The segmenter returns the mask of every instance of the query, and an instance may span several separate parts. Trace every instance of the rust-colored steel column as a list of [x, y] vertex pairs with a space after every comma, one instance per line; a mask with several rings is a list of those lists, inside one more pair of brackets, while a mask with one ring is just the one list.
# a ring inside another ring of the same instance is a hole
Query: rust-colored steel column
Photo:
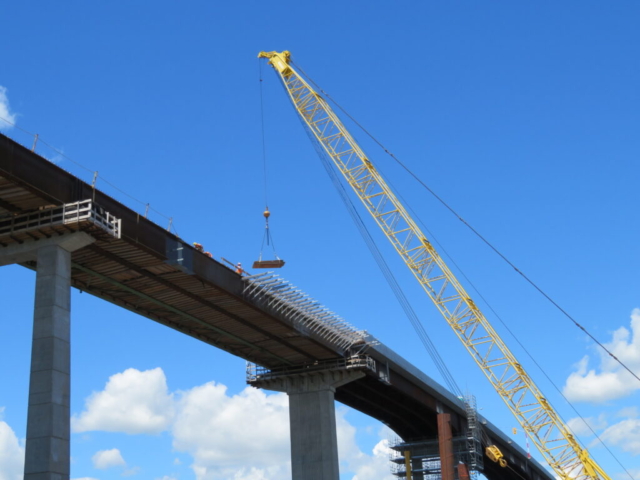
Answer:
[[470, 480], [470, 477], [469, 472], [467, 466], [463, 463], [459, 463], [457, 466], [458, 472], [458, 476], [459, 480]]
[[450, 421], [450, 414], [440, 413], [437, 418], [438, 426], [439, 451], [441, 464], [441, 476], [442, 480], [454, 480], [454, 457], [453, 450], [452, 433]]

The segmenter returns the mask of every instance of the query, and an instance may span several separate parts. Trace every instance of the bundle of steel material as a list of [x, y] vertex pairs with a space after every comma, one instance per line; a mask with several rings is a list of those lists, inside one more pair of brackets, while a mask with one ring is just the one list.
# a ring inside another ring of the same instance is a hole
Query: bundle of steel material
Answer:
[[268, 304], [284, 316], [289, 318], [299, 330], [307, 334], [317, 334], [338, 348], [343, 354], [354, 349], [361, 353], [372, 344], [372, 338], [364, 331], [359, 331], [340, 317], [290, 283], [272, 272], [244, 277], [245, 284], [244, 295], [251, 298], [262, 297]]

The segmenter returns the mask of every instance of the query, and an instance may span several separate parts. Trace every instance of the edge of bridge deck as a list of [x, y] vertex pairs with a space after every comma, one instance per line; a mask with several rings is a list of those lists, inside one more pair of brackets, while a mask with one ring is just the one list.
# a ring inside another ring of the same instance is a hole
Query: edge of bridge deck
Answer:
[[[283, 363], [274, 357], [301, 363], [306, 351], [307, 357], [330, 358], [343, 354], [335, 344], [310, 329], [300, 328], [288, 317], [263, 298], [247, 298], [244, 294], [245, 285], [240, 276], [222, 264], [201, 254], [181, 239], [126, 206], [4, 135], [0, 134], [0, 217], [90, 199], [122, 221], [122, 238], [109, 242], [102, 240], [73, 254], [75, 286], [104, 299], [244, 358], [268, 366]], [[407, 388], [394, 396], [394, 400], [411, 397], [407, 389], [421, 388], [431, 405], [440, 403], [460, 418], [465, 418], [464, 403], [421, 371], [384, 345], [378, 344], [369, 347], [367, 354], [389, 367]], [[541, 479], [554, 480], [553, 476], [534, 460], [527, 460], [527, 454], [495, 426], [482, 418], [485, 428], [507, 453], [507, 458], [516, 456], [530, 466]], [[223, 326], [262, 345], [253, 349], [237, 340], [219, 341], [220, 333], [205, 327], [209, 320], [215, 328]], [[368, 377], [343, 387], [346, 396], [361, 383], [369, 382], [362, 391], [372, 387], [384, 392], [387, 387], [376, 377]], [[145, 291], [136, 297], [135, 291], [145, 280], [151, 283], [153, 293], [158, 291], [163, 304], [153, 303]], [[210, 317], [201, 319], [180, 310], [180, 305], [190, 302], [186, 312], [211, 310]], [[490, 468], [495, 479], [516, 478]], [[83, 282], [91, 268], [95, 268], [89, 289]], [[387, 405], [377, 405], [378, 410], [395, 407]], [[105, 285], [105, 290], [95, 289], [96, 285]], [[354, 392], [353, 399], [363, 392]], [[341, 402], [339, 390], [336, 398]]]
[[[293, 363], [334, 357], [336, 351], [343, 354], [348, 336], [343, 327], [310, 328], [311, 321], [304, 322], [266, 297], [245, 295], [245, 284], [239, 275], [220, 262], [199, 252], [185, 241], [109, 196], [4, 135], [0, 134], [0, 217], [54, 207], [89, 199], [121, 221], [121, 238], [112, 242], [98, 242], [90, 248], [74, 254], [74, 286], [81, 288], [91, 284], [91, 293], [237, 355], [265, 365]], [[153, 301], [147, 293], [163, 288], [169, 292], [160, 292], [168, 301]], [[205, 319], [188, 312], [209, 308], [211, 314]], [[102, 271], [92, 265], [102, 265]], [[130, 287], [138, 279], [135, 289]], [[170, 301], [171, 295], [180, 297]], [[148, 285], [140, 285], [145, 279]]]

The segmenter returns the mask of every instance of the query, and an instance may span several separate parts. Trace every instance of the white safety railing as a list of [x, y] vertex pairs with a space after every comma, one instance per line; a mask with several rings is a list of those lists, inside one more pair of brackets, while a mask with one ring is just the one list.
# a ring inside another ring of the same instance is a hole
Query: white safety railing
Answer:
[[0, 236], [14, 235], [22, 232], [60, 225], [70, 225], [88, 222], [98, 226], [117, 239], [121, 238], [121, 220], [117, 218], [90, 200], [77, 202], [40, 210], [0, 220]]

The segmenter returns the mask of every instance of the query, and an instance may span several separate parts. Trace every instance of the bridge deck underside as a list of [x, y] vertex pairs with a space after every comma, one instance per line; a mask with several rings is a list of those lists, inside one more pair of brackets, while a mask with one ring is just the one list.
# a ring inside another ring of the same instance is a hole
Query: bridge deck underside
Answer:
[[[95, 243], [72, 254], [72, 284], [80, 289], [243, 358], [270, 368], [292, 364], [300, 364], [339, 357], [342, 353], [322, 337], [301, 329], [264, 299], [244, 297], [241, 277], [222, 264], [202, 254], [175, 236], [108, 196], [3, 135], [0, 135], [0, 219], [32, 211], [93, 198], [98, 205], [122, 220], [122, 238], [117, 240], [99, 237]], [[436, 417], [438, 410], [452, 414], [454, 430], [460, 431], [465, 416], [445, 398], [431, 391], [403, 371], [391, 369], [389, 385], [372, 375], [337, 389], [336, 399], [385, 423], [405, 439], [436, 436]], [[552, 479], [544, 470], [530, 462], [529, 475], [501, 469], [485, 459], [486, 474], [491, 480]], [[515, 460], [524, 465], [527, 461], [522, 452], [497, 437], [496, 444]], [[37, 232], [30, 237], [0, 237], [0, 246], [27, 241], [37, 241]], [[60, 234], [65, 230], [55, 229], [46, 235]], [[24, 267], [35, 268], [35, 263], [26, 263]]]
[[[148, 220], [54, 165], [3, 137], [0, 164], [0, 218], [92, 198], [102, 207], [122, 219], [122, 238], [118, 240], [99, 239], [91, 246], [72, 254], [72, 283], [76, 287], [131, 310], [241, 357], [266, 366], [278, 366], [334, 358], [336, 354], [333, 348], [317, 339], [300, 333], [289, 320], [272, 316], [243, 299], [243, 284], [239, 275], [220, 263], [204, 255]], [[53, 232], [30, 232], [29, 236], [0, 238], [0, 246], [64, 233], [63, 227]], [[189, 260], [188, 267], [172, 262], [170, 246], [182, 247]]]

